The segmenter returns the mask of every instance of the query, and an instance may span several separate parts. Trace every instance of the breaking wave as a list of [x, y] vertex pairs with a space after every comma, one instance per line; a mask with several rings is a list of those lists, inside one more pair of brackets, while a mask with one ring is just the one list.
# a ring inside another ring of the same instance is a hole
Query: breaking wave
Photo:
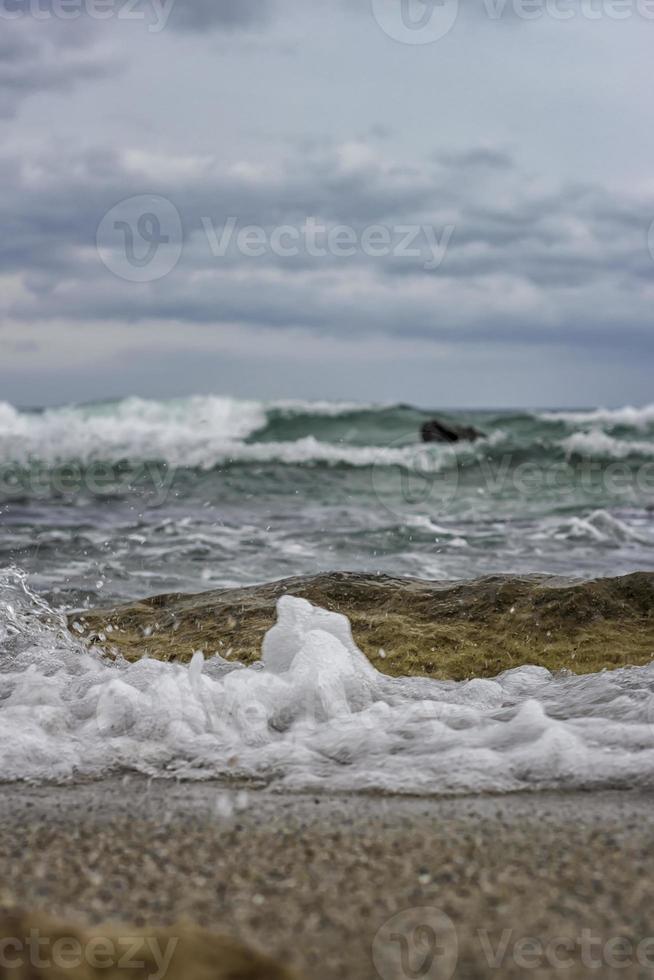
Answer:
[[654, 546], [654, 530], [649, 522], [645, 527], [628, 523], [602, 509], [585, 516], [570, 516], [562, 520], [550, 520], [531, 535], [534, 541], [553, 539], [562, 541], [583, 542], [611, 547], [618, 547], [626, 543], [632, 542], [652, 547]]
[[[439, 578], [470, 578], [497, 572], [584, 575], [613, 574], [654, 567], [654, 427], [647, 427], [650, 409], [576, 413], [484, 412], [437, 413], [409, 405], [370, 405], [308, 401], [262, 402], [211, 395], [165, 401], [134, 399], [26, 412], [0, 402], [0, 565], [16, 564], [36, 575], [35, 583], [56, 601], [97, 604], [143, 594], [258, 582], [295, 574], [342, 568]], [[473, 425], [484, 435], [475, 441], [444, 445], [421, 443], [421, 426], [435, 414], [449, 424]]]
[[599, 429], [594, 428], [589, 431], [577, 432], [564, 439], [561, 444], [568, 455], [576, 454], [592, 459], [626, 459], [630, 457], [654, 457], [654, 441], [634, 440], [621, 440]]
[[608, 409], [602, 408], [594, 410], [578, 411], [560, 411], [543, 413], [539, 416], [543, 421], [563, 422], [571, 426], [588, 425], [595, 425], [629, 427], [637, 429], [644, 429], [654, 424], [654, 403], [641, 408], [637, 408], [628, 406], [616, 409]]
[[429, 795], [553, 788], [654, 787], [654, 665], [584, 676], [554, 675], [542, 668], [522, 666], [491, 680], [476, 679], [459, 683], [416, 678], [391, 678], [377, 672], [353, 642], [348, 619], [288, 596], [279, 601], [277, 622], [264, 639], [261, 663], [248, 667], [197, 652], [189, 666], [146, 660], [134, 664], [107, 661], [67, 633], [63, 619], [29, 591], [23, 574], [14, 569], [0, 578], [0, 778], [6, 780], [66, 780], [124, 771], [188, 779], [223, 778], [249, 780], [289, 790], [376, 791]]
[[[86, 464], [95, 461], [163, 461], [172, 466], [205, 470], [236, 463], [276, 463], [296, 465], [319, 463], [359, 467], [400, 465], [410, 469], [424, 469], [426, 456], [437, 470], [439, 455], [452, 460], [452, 447], [423, 447], [417, 438], [420, 423], [418, 410], [356, 406], [352, 403], [302, 402], [258, 403], [208, 396], [163, 402], [132, 398], [120, 402], [22, 413], [5, 403], [0, 403], [0, 462], [28, 465], [37, 461], [54, 466], [71, 460]], [[472, 452], [470, 446], [460, 445], [456, 451], [463, 454]], [[502, 434], [494, 432], [489, 439], [495, 444]]]
[[[654, 408], [545, 414], [466, 413], [464, 420], [477, 426], [486, 436], [475, 443], [427, 447], [420, 442], [420, 426], [435, 413], [407, 405], [379, 406], [322, 402], [260, 402], [213, 396], [198, 396], [161, 402], [132, 397], [121, 401], [25, 412], [0, 402], [0, 464], [32, 465], [36, 461], [51, 467], [72, 460], [84, 465], [94, 461], [124, 462], [161, 461], [170, 466], [205, 470], [235, 464], [279, 463], [283, 465], [326, 464], [358, 467], [398, 466], [417, 471], [433, 466], [436, 470], [468, 460], [500, 457], [510, 451], [513, 464], [534, 460], [540, 463], [576, 455], [593, 458], [637, 459], [654, 455], [654, 438], [642, 438], [654, 417]], [[437, 414], [456, 423], [457, 415]]]

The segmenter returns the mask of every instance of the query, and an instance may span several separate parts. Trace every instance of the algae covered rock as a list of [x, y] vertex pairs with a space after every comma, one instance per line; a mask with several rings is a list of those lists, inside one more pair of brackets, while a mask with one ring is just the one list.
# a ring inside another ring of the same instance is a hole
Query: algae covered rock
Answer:
[[168, 594], [116, 607], [71, 614], [68, 625], [91, 644], [132, 661], [147, 656], [165, 661], [188, 662], [196, 650], [251, 664], [260, 658], [263, 635], [274, 624], [276, 601], [283, 595], [299, 596], [327, 609], [345, 614], [350, 620], [355, 641], [378, 669], [392, 675], [423, 675], [458, 680], [473, 677], [493, 677], [504, 670], [527, 664], [582, 673], [630, 665], [643, 665], [654, 658], [654, 573], [641, 572], [619, 577], [577, 583], [550, 577], [518, 577], [494, 576], [466, 582], [444, 583], [405, 578], [341, 572], [294, 578], [248, 587], [217, 590], [197, 595]]

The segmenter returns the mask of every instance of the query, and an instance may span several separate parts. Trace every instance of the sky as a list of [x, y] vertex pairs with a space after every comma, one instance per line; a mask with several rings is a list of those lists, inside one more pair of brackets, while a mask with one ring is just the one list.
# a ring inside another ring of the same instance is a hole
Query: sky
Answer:
[[654, 43], [654, 0], [238, 0], [0, 0], [0, 400], [32, 406], [135, 395], [158, 398], [210, 392], [250, 398], [339, 398], [458, 407], [621, 405], [651, 402], [654, 337], [654, 128], [651, 124], [651, 54]]

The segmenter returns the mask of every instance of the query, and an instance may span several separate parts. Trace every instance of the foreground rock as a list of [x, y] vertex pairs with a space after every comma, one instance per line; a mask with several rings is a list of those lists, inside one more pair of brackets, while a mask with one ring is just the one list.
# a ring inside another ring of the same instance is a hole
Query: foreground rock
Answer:
[[[291, 974], [282, 967], [237, 942], [196, 927], [187, 922], [164, 929], [139, 929], [132, 926], [100, 926], [85, 928], [52, 920], [40, 913], [0, 909], [0, 947], [11, 948], [13, 954], [8, 974], [0, 971], [0, 976], [9, 976], [16, 980], [60, 980], [67, 976], [72, 980], [95, 980], [100, 975], [106, 980], [189, 980], [293, 980]], [[40, 957], [25, 954], [28, 940], [23, 937], [38, 937]], [[58, 961], [55, 950], [62, 950]]]
[[333, 573], [289, 579], [258, 586], [213, 591], [197, 595], [170, 594], [104, 610], [87, 611], [69, 616], [69, 627], [89, 642], [133, 662], [146, 655], [160, 660], [188, 662], [196, 650], [250, 663], [259, 659], [263, 634], [275, 621], [275, 602], [284, 594], [302, 597], [327, 609], [348, 615], [356, 642], [380, 671], [396, 676], [410, 674], [457, 680], [473, 677], [492, 677], [504, 670], [526, 664], [585, 673], [628, 665], [644, 665], [654, 658], [654, 573], [643, 573], [576, 584], [548, 577], [489, 577], [469, 582], [445, 583], [351, 573]]

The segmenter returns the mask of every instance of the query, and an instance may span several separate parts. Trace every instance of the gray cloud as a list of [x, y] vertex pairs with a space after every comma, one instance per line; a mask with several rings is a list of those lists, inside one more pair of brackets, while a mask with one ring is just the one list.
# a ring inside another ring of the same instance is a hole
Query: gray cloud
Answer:
[[120, 70], [122, 63], [120, 58], [95, 42], [93, 26], [82, 21], [69, 24], [54, 20], [39, 22], [27, 18], [2, 22], [2, 37], [0, 41], [0, 116], [13, 116], [23, 99], [37, 92], [70, 91], [76, 84], [110, 76]]
[[513, 162], [509, 154], [500, 150], [483, 147], [479, 147], [456, 153], [444, 153], [436, 155], [435, 159], [448, 167], [469, 170], [504, 170], [509, 169], [513, 166]]
[[[365, 376], [371, 397], [379, 397], [377, 367], [384, 360], [389, 391], [412, 400], [419, 374], [430, 402], [433, 381], [450, 381], [454, 399], [479, 400], [480, 385], [505, 400], [552, 400], [553, 379], [567, 400], [631, 399], [638, 378], [640, 398], [651, 397], [653, 263], [646, 235], [654, 213], [654, 190], [647, 167], [654, 146], [643, 87], [651, 59], [651, 39], [641, 19], [560, 22], [549, 15], [508, 30], [465, 0], [451, 33], [432, 45], [401, 44], [382, 30], [368, 0], [291, 4], [284, 0], [177, 0], [164, 29], [150, 0], [139, 0], [140, 24], [115, 15], [103, 22], [90, 17], [0, 20], [0, 114], [4, 112], [0, 167], [0, 368], [22, 401], [41, 402], [47, 376], [62, 399], [74, 398], [91, 377], [92, 394], [116, 383], [165, 395], [179, 385], [190, 391], [204, 369], [205, 386], [257, 393], [268, 375], [284, 395], [329, 384], [331, 393], [358, 393]], [[271, 232], [282, 224], [298, 227], [311, 216], [331, 227], [350, 224], [359, 236], [369, 225], [455, 227], [441, 263], [426, 268], [425, 254], [339, 255], [247, 256], [232, 245], [223, 257], [212, 255], [201, 218], [210, 218], [218, 233], [228, 215]], [[95, 235], [103, 215], [122, 199], [143, 194], [163, 195], [178, 207], [184, 226], [183, 252], [175, 269], [158, 281], [133, 284], [113, 275], [99, 259]], [[240, 380], [213, 372], [224, 356], [239, 362]], [[116, 368], [133, 356], [141, 365], [133, 376]], [[251, 377], [258, 357], [263, 367], [255, 385]], [[167, 362], [164, 381], [150, 368]], [[621, 86], [606, 69], [608, 52]], [[511, 1], [501, 21], [511, 20]]]
[[[42, 24], [58, 20], [63, 23], [68, 31], [85, 22], [95, 21], [101, 25], [108, 16], [104, 11], [110, 11], [116, 20], [149, 22], [159, 19], [160, 11], [164, 13], [171, 7], [170, 25], [186, 30], [199, 31], [215, 28], [231, 30], [257, 26], [269, 21], [275, 0], [129, 0], [114, 0], [111, 4], [103, 5], [101, 16], [96, 15], [94, 5], [83, 0], [71, 0], [66, 4], [59, 0], [0, 0], [0, 17], [3, 23], [14, 24], [20, 22], [30, 21]], [[66, 14], [62, 16], [62, 7]]]
[[[119, 72], [127, 66], [115, 37], [108, 42], [107, 22], [92, 16], [82, 0], [73, 9], [74, 17], [63, 19], [57, 15], [58, 5], [50, 0], [17, 0], [0, 0], [0, 12], [7, 11], [0, 19], [2, 34], [0, 38], [0, 116], [7, 117], [14, 115], [23, 99], [38, 92], [68, 92], [77, 84], [108, 77]], [[113, 19], [122, 25], [142, 32], [165, 26], [183, 32], [205, 32], [215, 29], [229, 32], [259, 28], [270, 21], [274, 0], [174, 0], [170, 11], [157, 0], [143, 0], [128, 7], [125, 0], [115, 0]]]
[[189, 31], [202, 31], [214, 28], [229, 30], [258, 27], [268, 22], [272, 11], [272, 0], [175, 0], [169, 23], [172, 27]]
[[[5, 234], [0, 245], [1, 270], [18, 277], [21, 288], [2, 301], [1, 312], [14, 322], [84, 321], [92, 331], [108, 320], [238, 324], [261, 329], [302, 329], [319, 335], [413, 337], [457, 344], [490, 339], [500, 347], [513, 344], [624, 346], [651, 350], [649, 290], [654, 279], [654, 263], [646, 247], [647, 214], [654, 216], [654, 203], [609, 193], [600, 186], [562, 185], [546, 193], [530, 188], [514, 159], [499, 168], [492, 151], [469, 149], [477, 177], [474, 189], [459, 161], [406, 168], [381, 158], [376, 146], [333, 147], [290, 159], [282, 169], [241, 171], [217, 166], [213, 160], [133, 159], [112, 150], [77, 153], [51, 160], [0, 160], [0, 211]], [[346, 222], [360, 233], [370, 224], [456, 226], [440, 267], [426, 270], [423, 256], [311, 255], [248, 257], [232, 247], [222, 258], [212, 255], [201, 221], [210, 217], [218, 232], [229, 214], [238, 218], [239, 227], [256, 223], [270, 232], [278, 225], [300, 226], [310, 215], [330, 226]], [[95, 233], [103, 214], [119, 200], [143, 193], [162, 195], [173, 201], [183, 218], [185, 239], [182, 257], [174, 271], [156, 283], [134, 284], [115, 277], [102, 265], [95, 251]], [[503, 207], [489, 205], [490, 188], [501, 193]]]

